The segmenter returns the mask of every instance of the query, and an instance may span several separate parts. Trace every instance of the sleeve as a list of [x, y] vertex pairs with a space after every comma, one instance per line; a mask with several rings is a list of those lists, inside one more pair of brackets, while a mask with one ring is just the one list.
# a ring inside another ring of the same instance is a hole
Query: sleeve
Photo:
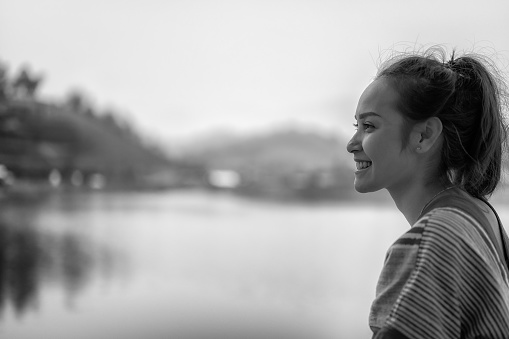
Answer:
[[461, 306], [459, 301], [461, 297], [463, 272], [463, 251], [461, 242], [454, 230], [437, 218], [429, 218], [426, 222], [417, 254], [415, 267], [409, 279], [403, 288], [390, 313], [383, 328], [377, 334], [376, 339], [415, 338], [423, 339], [460, 338], [461, 334]]

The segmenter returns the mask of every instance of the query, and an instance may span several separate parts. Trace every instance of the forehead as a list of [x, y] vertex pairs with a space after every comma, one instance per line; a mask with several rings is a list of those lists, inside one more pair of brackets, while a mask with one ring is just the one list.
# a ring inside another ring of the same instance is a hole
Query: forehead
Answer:
[[356, 119], [363, 113], [372, 112], [380, 116], [386, 120], [401, 120], [402, 116], [398, 109], [398, 104], [400, 99], [399, 95], [387, 79], [381, 78], [370, 83], [362, 94], [359, 100], [356, 112]]

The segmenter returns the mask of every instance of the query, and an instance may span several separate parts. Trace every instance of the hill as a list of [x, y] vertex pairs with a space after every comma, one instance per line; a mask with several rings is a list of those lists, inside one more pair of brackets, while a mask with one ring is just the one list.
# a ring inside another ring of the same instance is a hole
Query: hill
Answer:
[[345, 148], [346, 142], [335, 136], [315, 131], [308, 131], [301, 129], [283, 128], [279, 130], [242, 137], [229, 136], [217, 142], [216, 137], [212, 139], [204, 139], [187, 148], [186, 157], [202, 160], [210, 168], [236, 168], [250, 166], [276, 170], [290, 169], [295, 170], [316, 170], [334, 167], [351, 168], [348, 164], [353, 164], [351, 156], [347, 153]]
[[101, 117], [74, 112], [67, 107], [26, 100], [12, 100], [5, 103], [0, 111], [0, 164], [4, 165], [18, 178], [32, 180], [46, 179], [52, 171], [58, 171], [63, 178], [69, 177], [78, 170], [84, 176], [100, 173], [112, 181], [128, 184], [138, 180], [142, 175], [166, 168], [177, 166], [158, 150], [144, 144], [136, 134], [118, 124], [111, 116]]
[[234, 190], [241, 193], [288, 198], [294, 197], [315, 199], [336, 197], [346, 195], [345, 190], [350, 191], [353, 178], [353, 162], [350, 154], [346, 152], [345, 146], [346, 142], [335, 136], [324, 133], [299, 129], [286, 128], [260, 134], [240, 137], [227, 136], [224, 138], [202, 139], [200, 143], [196, 142], [185, 151], [186, 158], [201, 162], [210, 172], [238, 177], [234, 180], [226, 180]]

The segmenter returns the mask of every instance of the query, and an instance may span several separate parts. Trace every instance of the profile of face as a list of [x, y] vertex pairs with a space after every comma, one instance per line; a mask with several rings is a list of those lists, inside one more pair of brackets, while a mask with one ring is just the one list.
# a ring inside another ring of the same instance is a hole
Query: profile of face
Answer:
[[361, 193], [377, 191], [384, 188], [390, 190], [403, 190], [411, 184], [417, 169], [415, 162], [415, 158], [407, 145], [402, 145], [404, 119], [397, 107], [399, 95], [386, 78], [379, 78], [370, 84], [365, 90], [360, 97], [355, 115], [357, 130], [347, 145], [347, 151], [353, 154], [356, 165], [354, 188]]

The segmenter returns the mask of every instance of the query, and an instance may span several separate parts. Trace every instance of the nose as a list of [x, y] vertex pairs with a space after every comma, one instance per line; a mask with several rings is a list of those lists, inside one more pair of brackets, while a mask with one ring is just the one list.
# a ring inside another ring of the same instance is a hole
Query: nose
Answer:
[[354, 153], [359, 151], [362, 149], [360, 139], [359, 141], [358, 133], [355, 133], [354, 135], [347, 144], [347, 151], [350, 153]]

